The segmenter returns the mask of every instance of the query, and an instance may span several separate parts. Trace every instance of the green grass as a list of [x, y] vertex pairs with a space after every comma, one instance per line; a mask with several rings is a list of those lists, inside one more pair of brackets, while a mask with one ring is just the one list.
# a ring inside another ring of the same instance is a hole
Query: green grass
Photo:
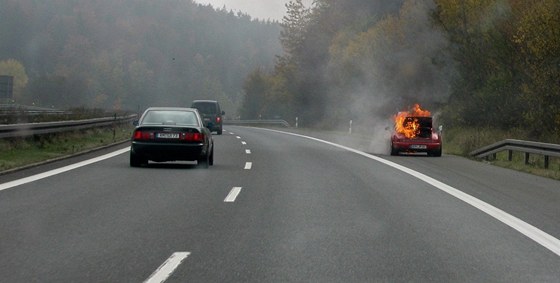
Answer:
[[512, 161], [508, 161], [508, 152], [504, 151], [497, 154], [495, 160], [489, 160], [488, 162], [494, 165], [519, 171], [526, 172], [532, 174], [550, 178], [560, 180], [560, 158], [556, 158], [552, 157], [549, 158], [549, 166], [547, 170], [544, 166], [544, 157], [540, 155], [536, 155], [534, 154], [530, 155], [528, 164], [525, 164], [525, 160], [524, 153], [518, 152], [514, 152], [512, 157]]
[[116, 142], [129, 140], [132, 132], [132, 126], [123, 126], [114, 128], [105, 128], [91, 129], [77, 132], [56, 134], [45, 136], [5, 140], [0, 140], [0, 171], [9, 170], [44, 161], [63, 157], [96, 148], [112, 144]]

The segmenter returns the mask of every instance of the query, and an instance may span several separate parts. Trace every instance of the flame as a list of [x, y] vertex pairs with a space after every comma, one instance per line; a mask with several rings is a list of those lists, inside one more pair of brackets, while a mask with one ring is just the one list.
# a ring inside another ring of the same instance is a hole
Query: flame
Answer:
[[421, 109], [420, 104], [415, 104], [409, 111], [405, 111], [401, 112], [394, 116], [395, 126], [395, 132], [403, 134], [407, 138], [415, 138], [418, 134], [418, 130], [420, 126], [418, 120], [414, 118], [410, 121], [405, 122], [407, 117], [430, 117], [431, 115], [430, 111], [425, 110]]

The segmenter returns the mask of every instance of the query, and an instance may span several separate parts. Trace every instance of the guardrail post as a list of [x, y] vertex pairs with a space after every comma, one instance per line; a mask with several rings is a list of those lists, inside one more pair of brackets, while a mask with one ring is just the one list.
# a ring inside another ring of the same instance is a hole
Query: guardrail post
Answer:
[[529, 153], [525, 153], [525, 165], [528, 165], [529, 163]]
[[512, 150], [508, 150], [508, 161], [512, 161], [513, 157], [512, 159], [513, 155], [513, 151]]
[[549, 165], [549, 156], [545, 155], [544, 158], [544, 165], [545, 169], [548, 169]]
[[114, 120], [112, 126], [113, 142], [117, 141], [116, 140], [116, 127], [117, 119], [117, 115], [118, 114], [114, 113]]

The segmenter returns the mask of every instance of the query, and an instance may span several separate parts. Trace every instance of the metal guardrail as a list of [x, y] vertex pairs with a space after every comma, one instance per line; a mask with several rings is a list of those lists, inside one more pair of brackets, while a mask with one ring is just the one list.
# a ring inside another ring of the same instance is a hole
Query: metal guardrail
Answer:
[[283, 120], [224, 120], [223, 124], [228, 125], [233, 125], [254, 126], [275, 126], [290, 127], [290, 125], [287, 121]]
[[525, 154], [525, 164], [529, 164], [529, 158], [530, 154], [538, 154], [544, 156], [544, 167], [548, 169], [549, 165], [549, 157], [560, 157], [560, 145], [556, 144], [544, 143], [511, 139], [507, 139], [493, 144], [471, 152], [470, 155], [479, 158], [485, 158], [489, 159], [491, 157], [495, 159], [498, 152], [508, 150], [508, 161], [512, 160], [513, 151], [524, 152]]
[[64, 114], [71, 113], [71, 111], [48, 108], [42, 107], [23, 105], [15, 104], [0, 104], [0, 117], [5, 116], [11, 116], [15, 114], [22, 114], [31, 116], [34, 115]]
[[115, 124], [121, 124], [133, 121], [138, 115], [134, 114], [133, 115], [123, 116], [119, 116], [82, 120], [65, 121], [38, 123], [30, 123], [18, 124], [0, 125], [0, 138], [5, 138], [24, 137], [36, 135], [58, 133], [68, 131], [80, 130], [90, 128], [111, 126]]

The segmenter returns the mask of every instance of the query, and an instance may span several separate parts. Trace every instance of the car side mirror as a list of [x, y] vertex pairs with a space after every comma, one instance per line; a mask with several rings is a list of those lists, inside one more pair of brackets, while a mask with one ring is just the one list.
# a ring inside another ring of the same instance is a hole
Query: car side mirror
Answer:
[[225, 115], [225, 111], [221, 111], [221, 115]]
[[443, 131], [443, 125], [439, 125], [438, 130], [441, 134]]

